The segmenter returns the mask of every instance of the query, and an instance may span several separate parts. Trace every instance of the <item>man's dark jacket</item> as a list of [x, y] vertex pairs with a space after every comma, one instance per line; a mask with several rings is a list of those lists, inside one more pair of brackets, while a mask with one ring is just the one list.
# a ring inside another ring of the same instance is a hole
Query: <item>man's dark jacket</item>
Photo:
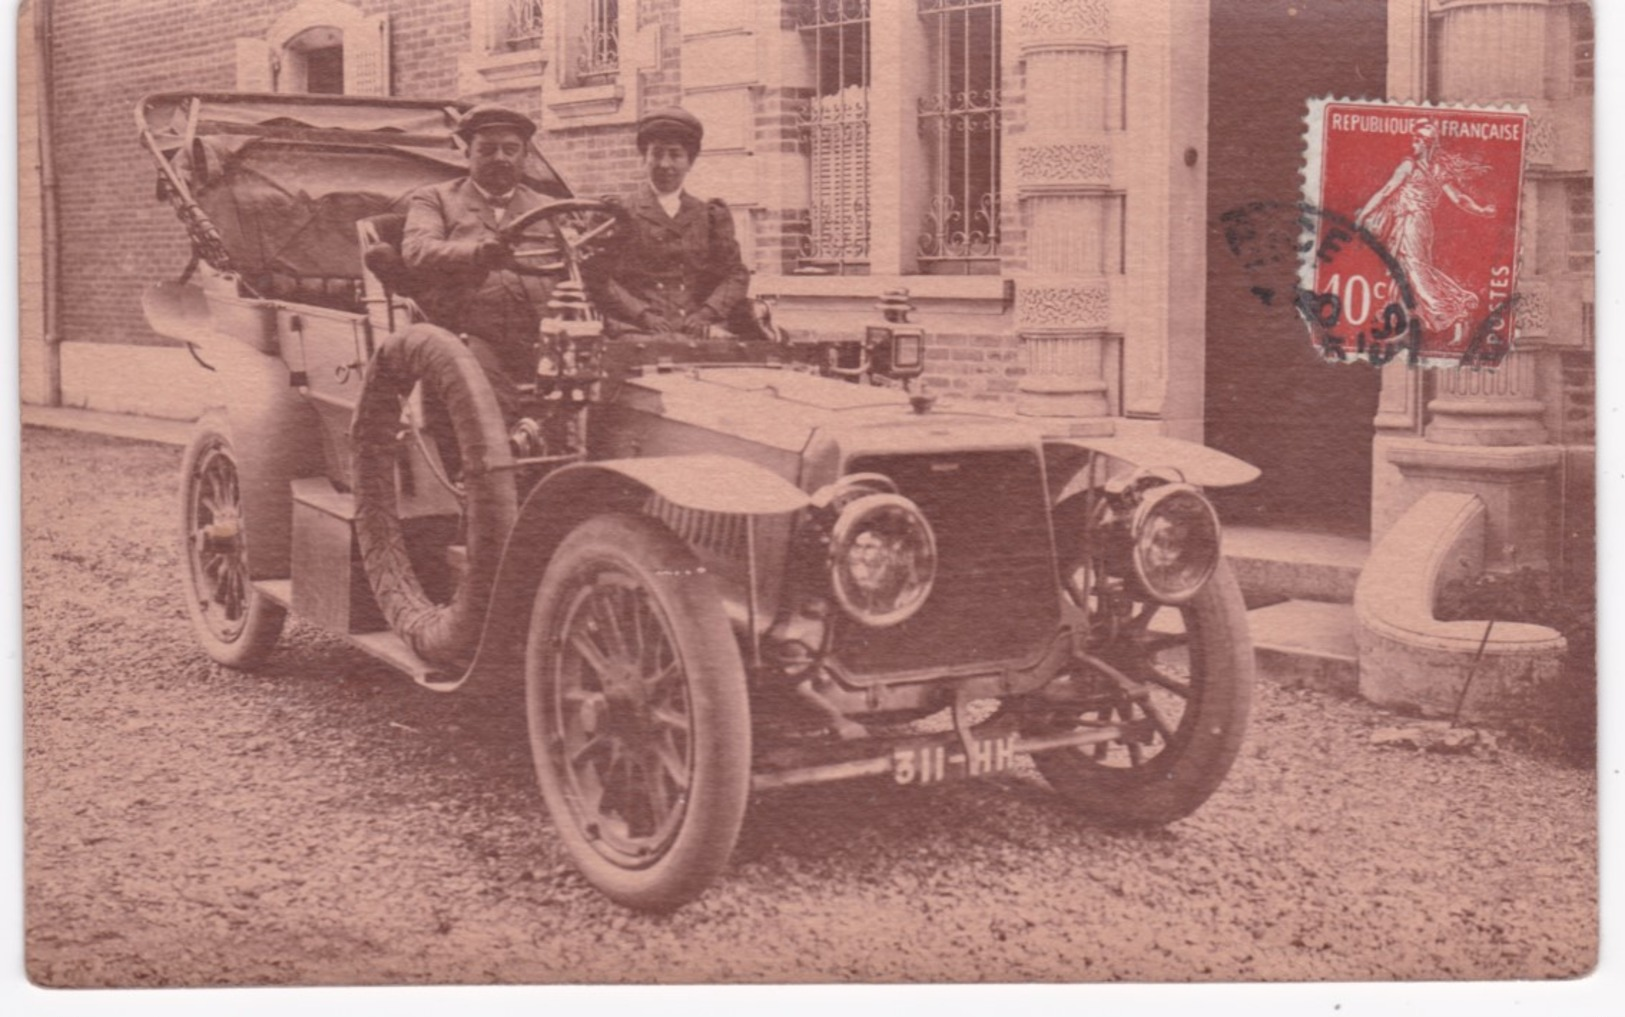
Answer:
[[640, 331], [644, 312], [653, 311], [673, 330], [681, 328], [687, 315], [708, 307], [716, 324], [727, 326], [740, 309], [748, 290], [749, 272], [741, 258], [732, 220], [725, 203], [716, 200], [705, 202], [683, 192], [676, 218], [668, 216], [651, 188], [645, 185], [627, 205], [628, 221], [606, 266], [608, 273], [596, 288], [612, 331]]
[[[467, 177], [418, 190], [411, 196], [403, 236], [403, 257], [415, 276], [417, 296], [430, 320], [451, 330], [478, 336], [504, 351], [526, 349], [534, 338], [551, 290], [549, 280], [504, 269], [488, 269], [475, 265], [474, 252], [481, 241], [498, 237], [497, 213]], [[516, 187], [501, 222], [510, 222], [523, 213], [547, 202], [546, 198], [522, 184]]]

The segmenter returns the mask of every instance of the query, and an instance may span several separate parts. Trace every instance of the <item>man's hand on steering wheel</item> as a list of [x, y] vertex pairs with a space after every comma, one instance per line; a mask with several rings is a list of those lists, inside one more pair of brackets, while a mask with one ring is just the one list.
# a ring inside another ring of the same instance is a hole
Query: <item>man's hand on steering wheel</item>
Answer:
[[510, 262], [513, 252], [509, 242], [503, 237], [481, 239], [474, 251], [474, 262], [479, 268], [492, 269], [502, 267]]

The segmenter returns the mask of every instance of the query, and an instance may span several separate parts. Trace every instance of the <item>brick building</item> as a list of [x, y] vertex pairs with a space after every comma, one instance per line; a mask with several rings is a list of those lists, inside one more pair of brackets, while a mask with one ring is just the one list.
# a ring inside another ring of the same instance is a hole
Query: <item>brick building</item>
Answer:
[[[60, 0], [23, 8], [24, 40], [41, 27], [50, 43], [23, 66], [23, 398], [185, 419], [206, 399], [185, 355], [148, 332], [139, 312], [139, 289], [185, 264], [184, 239], [133, 140], [131, 108], [143, 92], [187, 88], [496, 98], [536, 116], [549, 157], [579, 194], [626, 194], [637, 182], [632, 125], [643, 110], [679, 102], [707, 122], [707, 141], [689, 188], [730, 204], [758, 292], [776, 296], [779, 322], [801, 333], [852, 333], [869, 320], [881, 291], [906, 285], [929, 337], [926, 383], [937, 392], [1068, 418], [1073, 432], [1162, 433], [1204, 441], [1262, 465], [1266, 479], [1225, 502], [1232, 519], [1378, 539], [1428, 490], [1476, 491], [1491, 508], [1493, 537], [1521, 563], [1560, 563], [1591, 524], [1591, 10], [1577, 0], [1390, 0], [1360, 4], [1281, 0], [709, 0]], [[1495, 374], [1323, 365], [1290, 307], [1265, 307], [1246, 288], [1215, 224], [1222, 211], [1249, 200], [1296, 201], [1304, 97], [1332, 95], [1528, 103], [1534, 117], [1525, 190], [1520, 352]]]

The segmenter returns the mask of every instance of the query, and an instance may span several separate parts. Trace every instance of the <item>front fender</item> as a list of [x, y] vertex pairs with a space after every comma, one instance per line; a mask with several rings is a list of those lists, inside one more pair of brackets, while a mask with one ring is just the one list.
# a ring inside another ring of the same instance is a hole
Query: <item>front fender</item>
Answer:
[[[1251, 482], [1261, 475], [1259, 468], [1226, 453], [1192, 442], [1160, 435], [1114, 435], [1097, 437], [1073, 437], [1045, 440], [1046, 451], [1081, 450], [1105, 455], [1136, 467], [1170, 467], [1179, 471], [1185, 482], [1204, 488], [1216, 488], [1237, 486]], [[1073, 476], [1054, 499], [1057, 504], [1086, 487], [1090, 479], [1081, 473]]]
[[638, 512], [653, 494], [674, 504], [701, 511], [748, 515], [767, 515], [794, 512], [809, 504], [809, 497], [787, 480], [758, 465], [725, 456], [700, 454], [579, 463], [554, 471], [528, 494], [505, 546], [476, 655], [468, 670], [454, 682], [434, 685], [443, 690], [454, 689], [475, 676], [514, 670], [522, 665], [531, 609], [537, 586], [555, 549], [576, 526], [596, 515], [608, 512]]

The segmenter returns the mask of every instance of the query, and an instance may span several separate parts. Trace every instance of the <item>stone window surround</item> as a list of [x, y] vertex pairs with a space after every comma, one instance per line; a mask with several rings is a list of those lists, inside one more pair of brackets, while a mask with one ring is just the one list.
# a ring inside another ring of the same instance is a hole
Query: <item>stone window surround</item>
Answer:
[[546, 31], [551, 18], [543, 15], [543, 37], [538, 46], [520, 49], [508, 49], [497, 46], [497, 19], [504, 17], [507, 0], [469, 0], [469, 50], [458, 57], [462, 92], [474, 97], [484, 92], [541, 86], [548, 63]]
[[313, 42], [317, 48], [343, 47], [344, 94], [389, 94], [388, 15], [365, 16], [357, 6], [338, 0], [301, 0], [275, 19], [264, 36], [236, 39], [236, 88], [247, 91], [288, 92], [303, 91], [302, 53]]
[[506, 51], [495, 46], [494, 20], [502, 15], [508, 0], [470, 0], [470, 50], [460, 56], [461, 89], [467, 96], [535, 89], [545, 95], [550, 130], [633, 124], [640, 108], [640, 70], [658, 67], [660, 34], [658, 24], [639, 25], [635, 0], [622, 0], [618, 6], [619, 69], [612, 79], [586, 84], [574, 83], [574, 41], [586, 12], [585, 0], [547, 4], [538, 47]]

